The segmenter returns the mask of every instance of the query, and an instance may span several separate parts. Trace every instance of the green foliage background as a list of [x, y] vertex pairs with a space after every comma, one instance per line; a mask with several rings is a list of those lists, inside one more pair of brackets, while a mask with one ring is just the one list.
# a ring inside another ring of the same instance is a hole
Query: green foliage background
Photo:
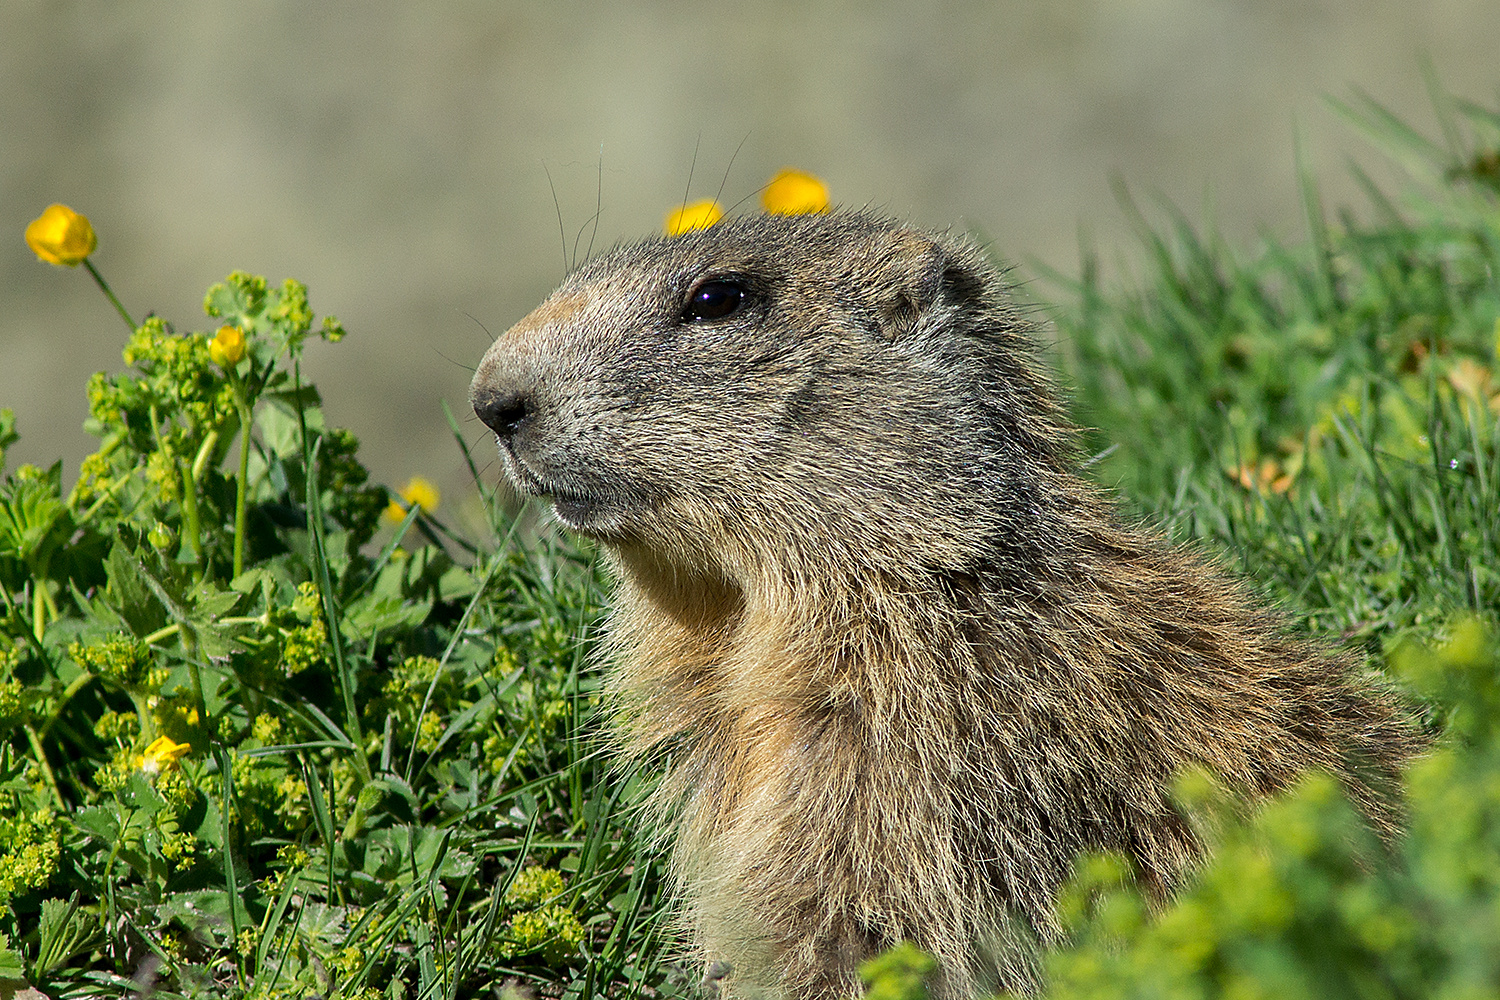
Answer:
[[[268, 997], [487, 997], [522, 983], [551, 997], [689, 992], [692, 980], [672, 965], [655, 858], [644, 849], [631, 813], [645, 779], [611, 772], [592, 741], [597, 686], [586, 660], [602, 597], [593, 556], [500, 509], [475, 473], [490, 522], [483, 538], [468, 538], [414, 505], [379, 534], [388, 492], [368, 484], [353, 435], [329, 425], [298, 364], [307, 337], [341, 338], [337, 321], [315, 322], [304, 287], [236, 273], [207, 293], [206, 315], [247, 335], [246, 357], [219, 365], [203, 332], [181, 333], [154, 317], [130, 334], [123, 372], [90, 381], [90, 429], [101, 442], [70, 487], [58, 467], [10, 469], [0, 493], [0, 983], [30, 982], [56, 996]], [[1096, 473], [1184, 541], [1214, 550], [1314, 631], [1339, 636], [1410, 693], [1442, 740], [1411, 774], [1411, 834], [1390, 849], [1371, 841], [1332, 785], [1318, 775], [1254, 816], [1242, 815], [1202, 777], [1184, 776], [1181, 794], [1218, 848], [1195, 884], [1169, 907], [1142, 900], [1118, 858], [1086, 858], [1063, 901], [1074, 942], [1047, 959], [1055, 996], [1483, 996], [1499, 990], [1500, 641], [1496, 641], [1500, 296], [1500, 115], [1439, 94], [1445, 141], [1430, 143], [1370, 103], [1345, 110], [1413, 167], [1414, 183], [1399, 205], [1371, 187], [1374, 219], [1328, 218], [1307, 178], [1308, 241], [1243, 258], [1171, 215], [1165, 235], [1140, 220], [1153, 270], [1127, 289], [1104, 288], [1094, 269], [1058, 288], [1059, 363], [1074, 386]], [[920, 995], [923, 958], [903, 950], [869, 970], [878, 996]], [[0, 414], [0, 459], [17, 432]]]

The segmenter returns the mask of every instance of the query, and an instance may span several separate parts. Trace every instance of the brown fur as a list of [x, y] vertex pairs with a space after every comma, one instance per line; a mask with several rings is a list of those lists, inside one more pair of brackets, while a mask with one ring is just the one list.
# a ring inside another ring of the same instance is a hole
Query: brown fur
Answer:
[[[701, 232], [619, 248], [585, 265], [544, 305], [493, 344], [473, 380], [474, 409], [497, 433], [508, 474], [523, 493], [550, 497], [561, 522], [604, 543], [618, 580], [609, 639], [610, 684], [624, 753], [664, 762], [663, 803], [676, 837], [673, 861], [691, 937], [707, 960], [730, 961], [740, 991], [761, 988], [808, 1000], [858, 995], [857, 964], [890, 944], [909, 939], [940, 959], [939, 997], [963, 998], [993, 987], [1037, 987], [1035, 943], [1059, 940], [1054, 895], [1080, 851], [1120, 850], [1158, 894], [1171, 893], [1200, 850], [1169, 794], [1176, 773], [1202, 765], [1248, 796], [1271, 794], [1313, 767], [1333, 772], [1382, 833], [1398, 822], [1388, 794], [1419, 739], [1391, 700], [1352, 677], [1349, 665], [1298, 639], [1202, 560], [1122, 522], [1074, 469], [1071, 435], [1023, 320], [1007, 302], [1001, 277], [969, 243], [864, 215], [738, 219]], [[742, 307], [716, 320], [685, 313], [693, 293], [716, 278], [745, 289]]]

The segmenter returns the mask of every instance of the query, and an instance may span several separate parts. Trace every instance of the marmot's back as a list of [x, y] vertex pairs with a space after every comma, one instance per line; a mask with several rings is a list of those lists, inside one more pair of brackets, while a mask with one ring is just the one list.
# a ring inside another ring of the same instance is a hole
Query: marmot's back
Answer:
[[1379, 830], [1395, 829], [1390, 792], [1419, 738], [1390, 700], [1354, 679], [1348, 664], [1302, 642], [1201, 561], [1123, 524], [1074, 470], [1070, 433], [1023, 320], [1006, 300], [1003, 279], [970, 244], [862, 214], [737, 219], [700, 232], [623, 247], [591, 261], [488, 351], [473, 381], [474, 409], [497, 434], [508, 475], [523, 493], [550, 498], [560, 522], [604, 543], [620, 581], [611, 626], [611, 679], [624, 751], [669, 760], [662, 796], [691, 934], [709, 960], [728, 959], [741, 979], [807, 998], [856, 994], [859, 961], [906, 938], [940, 957], [940, 994], [965, 997], [994, 984], [1022, 990], [1037, 983], [1032, 938], [1056, 939], [1053, 895], [1079, 851], [1115, 849], [1132, 858], [1148, 885], [1168, 893], [1192, 863], [1198, 847], [1168, 793], [1180, 769], [1203, 765], [1251, 796], [1277, 791], [1310, 767], [1336, 772]]

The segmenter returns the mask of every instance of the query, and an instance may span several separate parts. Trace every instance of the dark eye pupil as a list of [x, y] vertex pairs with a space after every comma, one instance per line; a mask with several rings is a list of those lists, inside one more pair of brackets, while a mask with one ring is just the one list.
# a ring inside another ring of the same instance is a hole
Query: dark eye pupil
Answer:
[[710, 321], [726, 318], [739, 310], [745, 298], [745, 290], [737, 284], [726, 281], [710, 281], [703, 284], [691, 294], [684, 311], [684, 318], [690, 321]]

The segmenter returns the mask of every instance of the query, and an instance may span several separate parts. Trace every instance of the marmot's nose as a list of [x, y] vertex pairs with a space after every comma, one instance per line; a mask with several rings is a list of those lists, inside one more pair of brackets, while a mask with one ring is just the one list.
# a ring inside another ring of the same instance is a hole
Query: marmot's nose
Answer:
[[525, 392], [510, 392], [496, 391], [474, 400], [474, 409], [477, 416], [501, 438], [508, 439], [515, 435], [532, 414], [532, 403]]

